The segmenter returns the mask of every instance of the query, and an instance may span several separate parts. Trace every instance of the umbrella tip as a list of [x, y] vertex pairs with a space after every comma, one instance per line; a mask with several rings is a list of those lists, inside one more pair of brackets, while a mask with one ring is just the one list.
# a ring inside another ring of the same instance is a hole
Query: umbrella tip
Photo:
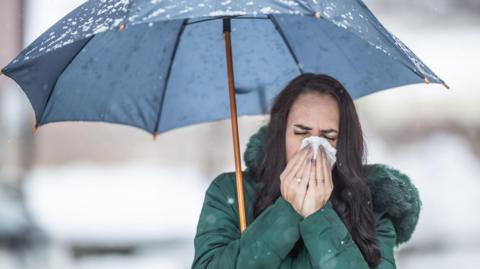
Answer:
[[155, 133], [153, 135], [153, 140], [155, 141], [157, 137], [157, 135], [159, 134]]
[[38, 128], [35, 126], [33, 127], [32, 128], [32, 134], [35, 134]]
[[315, 17], [316, 19], [320, 19], [321, 17], [321, 15], [319, 11], [315, 12]]
[[430, 82], [427, 77], [424, 77], [424, 82], [427, 84], [431, 83]]
[[445, 87], [447, 90], [451, 88], [444, 82], [441, 83], [445, 86]]
[[120, 32], [124, 32], [125, 28], [125, 24], [123, 23], [122, 22], [119, 26], [119, 30]]

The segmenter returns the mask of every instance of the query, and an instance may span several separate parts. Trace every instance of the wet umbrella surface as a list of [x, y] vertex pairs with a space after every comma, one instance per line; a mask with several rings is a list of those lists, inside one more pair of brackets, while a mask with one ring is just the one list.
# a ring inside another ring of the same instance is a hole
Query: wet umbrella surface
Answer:
[[293, 77], [304, 72], [325, 73], [338, 78], [355, 98], [377, 91], [406, 84], [426, 82], [444, 83], [397, 38], [383, 27], [363, 3], [355, 0], [315, 1], [141, 1], [103, 1], [87, 2], [63, 18], [26, 48], [2, 71], [17, 82], [28, 97], [36, 113], [36, 127], [50, 122], [83, 120], [119, 123], [138, 127], [153, 134], [192, 124], [228, 118], [229, 114], [225, 50], [222, 18], [229, 16], [231, 23], [232, 48], [235, 80], [235, 89], [239, 115], [255, 115], [267, 112], [269, 100]]

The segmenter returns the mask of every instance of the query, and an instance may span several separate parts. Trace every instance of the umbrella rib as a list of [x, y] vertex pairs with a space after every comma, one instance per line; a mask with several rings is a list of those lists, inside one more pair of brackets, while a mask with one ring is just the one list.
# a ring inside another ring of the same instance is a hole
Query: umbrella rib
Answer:
[[129, 19], [129, 16], [130, 12], [133, 2], [133, 0], [130, 0], [128, 4], [128, 5], [125, 18], [124, 20], [124, 24], [126, 24]]
[[[427, 70], [425, 70], [426, 72], [424, 73], [419, 70], [415, 65], [407, 54], [406, 52], [401, 49], [397, 48], [399, 47], [393, 43], [392, 40], [381, 31], [378, 32], [382, 33], [379, 35], [385, 40], [392, 46], [396, 49], [394, 50], [398, 52], [402, 55], [408, 58], [410, 63], [416, 67], [413, 67], [409, 64], [402, 60], [392, 55], [393, 58], [402, 64], [409, 69], [414, 73], [420, 77], [421, 79], [425, 79], [427, 75]], [[430, 71], [431, 75], [439, 80], [443, 82], [443, 80], [436, 75], [431, 69]], [[414, 52], [409, 49], [415, 58], [421, 61], [414, 53]], [[393, 35], [393, 33], [390, 33], [384, 26], [383, 28], [388, 34]], [[427, 66], [422, 62], [423, 65], [428, 68], [428, 66]]]
[[67, 68], [73, 61], [76, 57], [91, 40], [92, 39], [96, 36], [95, 35], [91, 35], [93, 36], [88, 37], [88, 39], [81, 47], [72, 57], [64, 67], [57, 77], [57, 78], [54, 83], [53, 82], [52, 88], [48, 95], [40, 117], [39, 121], [35, 123], [35, 128], [39, 127], [39, 126], [42, 122], [43, 117], [48, 104], [50, 100], [59, 78], [60, 78]]
[[357, 67], [348, 55], [347, 55], [342, 47], [343, 46], [338, 45], [338, 43], [333, 39], [331, 35], [329, 35], [325, 29], [321, 28], [320, 27], [320, 31], [322, 31], [325, 37], [327, 37], [330, 41], [330, 42], [334, 44], [335, 46], [342, 54], [348, 62], [352, 68], [353, 69], [357, 72], [355, 73], [360, 73]]
[[252, 16], [248, 17], [236, 16], [231, 18], [234, 19], [260, 19], [267, 20], [270, 18], [266, 17], [260, 17]]
[[[395, 35], [389, 31], [386, 27], [381, 24], [371, 11], [364, 3], [360, 3], [366, 11], [374, 21], [373, 26], [381, 33], [380, 36], [394, 47], [396, 51], [405, 56], [409, 59], [411, 64], [415, 65], [407, 54], [403, 49], [399, 49], [397, 45], [393, 43], [391, 39], [386, 36], [382, 30], [385, 30], [386, 33], [392, 36]], [[413, 51], [406, 46], [406, 44], [402, 44], [404, 45], [408, 48], [415, 58], [419, 60], [428, 70], [425, 71], [430, 71], [431, 74], [439, 80], [443, 82], [445, 82], [428, 67], [421, 59], [417, 57]], [[425, 74], [415, 68], [413, 68], [399, 59], [399, 61], [413, 72], [423, 79], [427, 76], [426, 72]], [[376, 25], [380, 25], [380, 31], [378, 26]]]
[[[426, 75], [421, 72], [407, 63], [402, 59], [388, 53], [382, 52], [384, 53], [395, 61], [399, 63], [419, 77], [420, 79], [424, 79]], [[402, 55], [408, 57], [403, 51], [399, 51], [398, 47], [391, 42], [388, 38], [386, 38], [382, 31], [379, 30], [375, 24], [374, 26], [379, 33], [380, 31], [380, 36], [388, 43], [396, 49], [394, 50], [398, 52]], [[351, 33], [368, 43], [370, 45], [371, 45], [368, 41], [349, 31]], [[385, 30], [387, 30], [386, 27]]]
[[[402, 59], [394, 56], [387, 53], [387, 55], [392, 57], [393, 59], [397, 61], [403, 65], [408, 69], [423, 79], [426, 75], [421, 72], [421, 71], [414, 68], [409, 64], [407, 63]], [[392, 42], [389, 38], [387, 38], [382, 30], [382, 28], [379, 28], [376, 24], [372, 24], [380, 34], [383, 40], [384, 40], [388, 43], [393, 47], [394, 47], [395, 51], [402, 55], [407, 57], [408, 58], [409, 58], [403, 50], [399, 50], [399, 48], [394, 44]], [[388, 31], [384, 26], [383, 28], [388, 34]], [[413, 64], [411, 61], [410, 59], [410, 63]]]
[[176, 53], [180, 40], [180, 38], [187, 24], [188, 19], [184, 19], [178, 34], [176, 38], [175, 43], [172, 54], [167, 71], [166, 77], [165, 79], [164, 88], [162, 92], [162, 96], [160, 102], [157, 120], [155, 125], [154, 134], [156, 134], [159, 124], [162, 112], [163, 103], [165, 98], [165, 94], [167, 89], [169, 77], [170, 77], [171, 70]]
[[[224, 16], [216, 16], [218, 17], [209, 18], [201, 20], [185, 23], [188, 25], [194, 24], [202, 22], [204, 22], [208, 21], [222, 19], [226, 17]], [[261, 19], [268, 20], [268, 18], [264, 17], [241, 17], [244, 15], [235, 15], [233, 16], [228, 16], [232, 19]]]
[[201, 20], [190, 22], [186, 23], [186, 25], [196, 24], [197, 23], [209, 21], [213, 20], [222, 19], [225, 17], [223, 16], [216, 16], [218, 17], [209, 18]]
[[287, 47], [289, 52], [293, 58], [301, 74], [303, 74], [304, 73], [302, 68], [299, 62], [297, 57], [294, 52], [293, 49], [286, 38], [285, 33], [284, 35], [283, 31], [280, 26], [276, 20], [273, 15], [269, 14], [268, 13], [268, 17], [281, 37]]

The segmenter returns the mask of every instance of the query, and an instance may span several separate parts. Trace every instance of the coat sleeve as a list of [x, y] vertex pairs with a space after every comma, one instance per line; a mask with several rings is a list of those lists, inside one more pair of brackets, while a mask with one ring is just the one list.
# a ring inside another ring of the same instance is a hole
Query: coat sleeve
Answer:
[[[308, 251], [310, 259], [314, 269], [321, 268], [347, 268], [368, 269], [369, 267], [356, 243], [353, 240], [346, 226], [333, 208], [331, 201], [329, 200], [322, 209], [308, 216], [300, 222], [299, 227], [301, 236]], [[379, 247], [382, 254], [382, 260], [376, 269], [396, 269], [393, 249], [396, 239], [396, 235], [394, 227], [390, 219], [384, 213], [381, 218], [377, 221], [376, 230]]]
[[[289, 202], [280, 197], [260, 214], [252, 223], [248, 224], [242, 235], [240, 231], [238, 217], [233, 207], [238, 203], [228, 203], [228, 198], [218, 182], [223, 178], [216, 178], [207, 189], [197, 227], [197, 231], [194, 241], [194, 259], [192, 269], [237, 268], [277, 268], [288, 254], [300, 237], [298, 225], [303, 218], [291, 206]], [[218, 177], [226, 177], [224, 173]]]

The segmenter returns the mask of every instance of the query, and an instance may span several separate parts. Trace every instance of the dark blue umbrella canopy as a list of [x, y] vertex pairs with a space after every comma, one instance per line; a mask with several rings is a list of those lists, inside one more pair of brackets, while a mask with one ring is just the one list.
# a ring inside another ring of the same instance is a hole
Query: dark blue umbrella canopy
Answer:
[[50, 122], [67, 121], [100, 121], [124, 124], [137, 127], [152, 133], [159, 133], [191, 124], [230, 118], [229, 98], [222, 19], [226, 16], [231, 17], [231, 34], [236, 96], [239, 115], [254, 115], [267, 113], [272, 99], [293, 77], [306, 72], [329, 74], [339, 79], [354, 99], [381, 90], [408, 84], [427, 82], [444, 83], [404, 43], [383, 27], [361, 0], [254, 0], [248, 1], [211, 0], [191, 1], [169, 0], [98, 0], [85, 3], [67, 15], [40, 36], [5, 67], [2, 72], [16, 81], [29, 98], [36, 115], [36, 127]]

